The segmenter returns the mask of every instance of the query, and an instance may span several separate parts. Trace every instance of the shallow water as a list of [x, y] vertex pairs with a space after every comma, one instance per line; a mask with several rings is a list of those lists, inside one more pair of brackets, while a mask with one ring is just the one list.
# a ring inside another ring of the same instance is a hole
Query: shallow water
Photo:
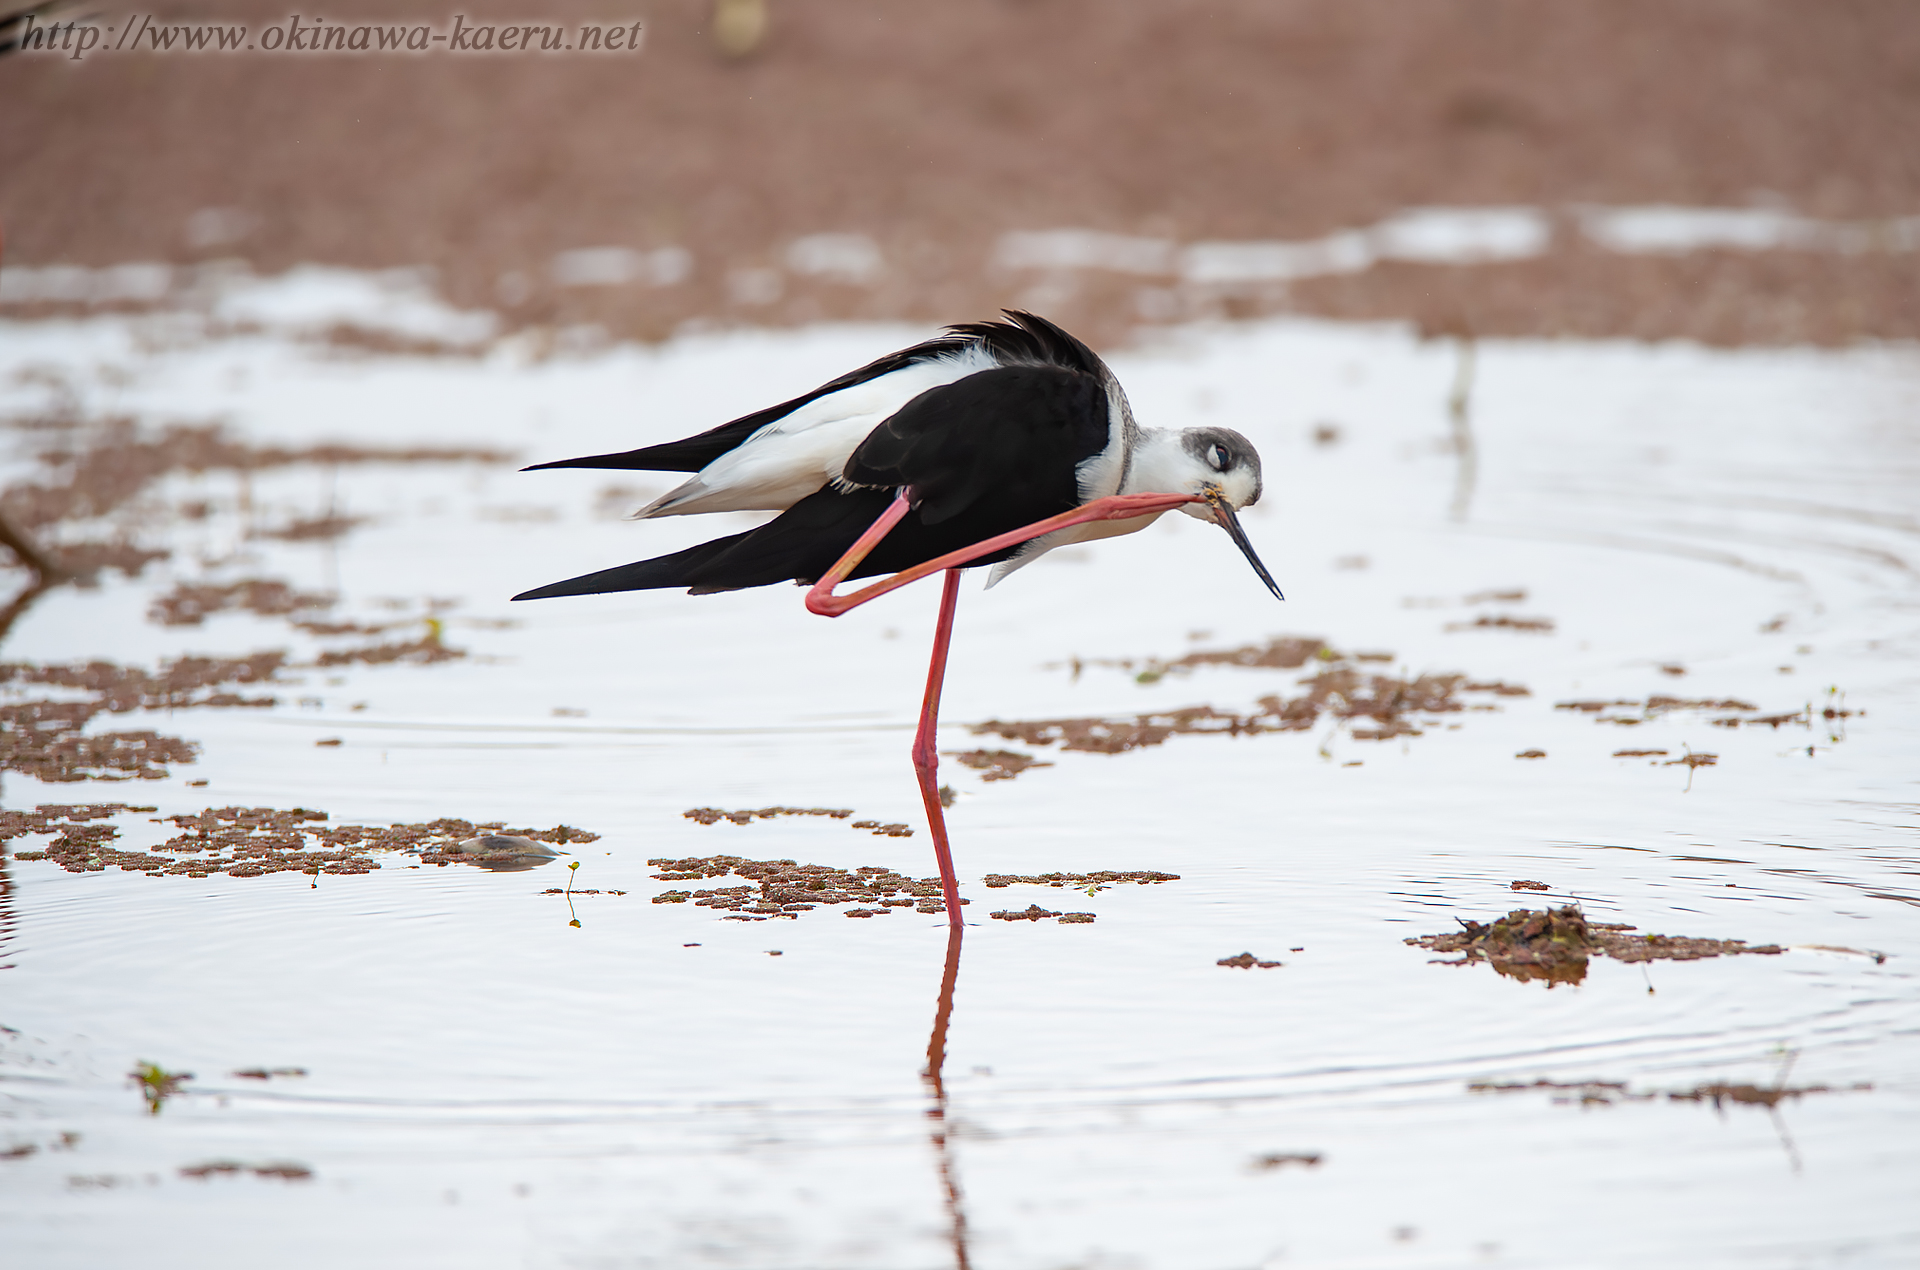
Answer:
[[[863, 1266], [1123, 1267], [1920, 1265], [1919, 804], [1920, 361], [1910, 349], [1717, 353], [1679, 347], [1504, 342], [1480, 347], [1470, 408], [1477, 469], [1464, 520], [1445, 407], [1455, 351], [1395, 329], [1277, 324], [1183, 330], [1114, 361], [1143, 420], [1238, 427], [1266, 457], [1267, 494], [1246, 525], [1290, 599], [1277, 607], [1217, 530], [1174, 517], [1137, 536], [1057, 553], [990, 592], [963, 590], [941, 747], [1032, 749], [970, 734], [968, 722], [1115, 715], [1294, 694], [1303, 671], [1206, 667], [1146, 683], [1097, 659], [1165, 658], [1296, 634], [1396, 656], [1368, 670], [1462, 672], [1532, 690], [1385, 742], [1337, 728], [1239, 738], [1188, 736], [1122, 755], [1035, 751], [1054, 764], [999, 783], [944, 765], [969, 922], [948, 1016], [936, 1018], [949, 944], [943, 919], [914, 913], [739, 922], [658, 895], [648, 858], [724, 854], [932, 874], [928, 837], [878, 838], [825, 818], [697, 825], [688, 807], [834, 806], [880, 822], [923, 823], [906, 755], [937, 592], [921, 585], [832, 622], [807, 616], [793, 590], [506, 603], [525, 587], [699, 541], [713, 524], [619, 520], [665, 484], [644, 473], [514, 473], [511, 464], [354, 465], [170, 478], [127, 514], [176, 551], [139, 580], [51, 593], [8, 636], [8, 660], [118, 659], [343, 646], [243, 612], [167, 629], [142, 614], [177, 579], [267, 577], [342, 595], [336, 616], [419, 623], [434, 597], [463, 661], [284, 671], [275, 709], [113, 716], [93, 731], [148, 727], [204, 747], [165, 781], [44, 785], [9, 774], [5, 804], [147, 802], [162, 816], [214, 806], [320, 807], [342, 824], [462, 818], [588, 828], [573, 886], [628, 893], [562, 897], [563, 862], [521, 873], [387, 863], [370, 875], [162, 878], [10, 860], [0, 930], [0, 1134], [0, 1198], [10, 1265]], [[686, 434], [817, 383], [916, 334], [888, 327], [716, 336], [537, 360], [510, 342], [481, 358], [351, 357], [273, 330], [224, 335], [117, 318], [0, 327], [0, 413], [43, 409], [57, 380], [82, 417], [209, 420], [254, 443], [462, 444], [512, 450], [529, 462]], [[1577, 987], [1522, 983], [1404, 945], [1466, 919], [1567, 899], [1644, 931], [1787, 945], [1784, 954], [1628, 965], [1600, 959]], [[1804, 725], [1726, 728], [1694, 709], [1623, 727], [1554, 704], [1663, 695], [1813, 712]], [[1768, 1107], [1469, 1089], [1539, 1080], [1678, 1093], [1716, 1082], [1830, 1087]], [[1145, 869], [1182, 880], [1085, 893], [980, 884], [984, 874]], [[371, 518], [336, 542], [273, 542], [245, 530], [328, 512]], [[153, 1116], [125, 1074], [143, 1060], [196, 1075]], [[988, 919], [1032, 903], [1098, 913], [1090, 926]], [[179, 1171], [217, 1161], [301, 1164], [308, 1179]], [[1552, 633], [1456, 627], [1495, 614], [1552, 619]], [[946, 1022], [942, 1092], [922, 1077], [935, 1023]], [[120, 846], [157, 843], [162, 827], [125, 814]], [[17, 474], [47, 436], [11, 433]], [[265, 1082], [228, 1075], [255, 1066], [306, 1069]], [[1281, 967], [1217, 966], [1246, 950]]]

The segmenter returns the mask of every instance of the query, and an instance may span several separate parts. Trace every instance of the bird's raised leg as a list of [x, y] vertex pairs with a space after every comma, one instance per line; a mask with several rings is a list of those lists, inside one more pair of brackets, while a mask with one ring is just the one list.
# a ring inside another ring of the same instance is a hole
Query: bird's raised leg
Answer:
[[905, 491], [809, 590], [805, 602], [809, 612], [834, 618], [855, 607], [933, 573], [958, 568], [984, 557], [1064, 528], [1095, 521], [1132, 519], [1166, 512], [1185, 504], [1207, 502], [1206, 496], [1159, 493], [1105, 496], [1072, 510], [949, 553], [901, 571], [843, 597], [832, 593], [911, 508]]
[[937, 781], [937, 721], [958, 594], [960, 570], [955, 568], [946, 571], [923, 705], [911, 755], [925, 806], [939, 868], [945, 905], [956, 940], [962, 927], [961, 905]]

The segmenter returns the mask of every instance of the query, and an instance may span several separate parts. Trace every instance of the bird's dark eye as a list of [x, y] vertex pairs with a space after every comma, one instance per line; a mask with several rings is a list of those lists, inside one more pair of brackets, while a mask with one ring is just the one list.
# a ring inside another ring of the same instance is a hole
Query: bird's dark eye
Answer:
[[1211, 447], [1208, 457], [1212, 467], [1217, 471], [1223, 473], [1229, 468], [1230, 456], [1224, 445], [1216, 444]]

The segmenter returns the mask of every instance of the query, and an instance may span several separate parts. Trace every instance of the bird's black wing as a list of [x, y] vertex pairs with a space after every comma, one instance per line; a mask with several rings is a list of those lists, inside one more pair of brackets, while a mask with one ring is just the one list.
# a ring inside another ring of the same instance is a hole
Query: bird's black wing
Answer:
[[[985, 371], [922, 393], [868, 437], [849, 462], [847, 476], [859, 489], [822, 488], [756, 530], [708, 542], [684, 551], [563, 581], [514, 597], [525, 599], [683, 586], [698, 592], [817, 580], [885, 510], [902, 486], [916, 505], [854, 571], [855, 578], [894, 572], [1074, 508], [1080, 503], [1076, 467], [1108, 444], [1108, 404], [1104, 385], [1091, 375], [1054, 366], [1017, 366]], [[991, 564], [1014, 554], [1016, 545], [974, 563]]]
[[874, 430], [851, 455], [843, 475], [854, 485], [905, 488], [921, 521], [933, 526], [957, 517], [998, 527], [976, 536], [982, 539], [1072, 508], [1080, 503], [1077, 465], [1102, 451], [1109, 443], [1109, 408], [1105, 383], [1091, 374], [1052, 365], [1020, 365], [984, 371], [921, 394]]
[[1088, 347], [1051, 322], [1030, 313], [1007, 310], [1007, 321], [961, 324], [949, 327], [947, 334], [888, 355], [837, 378], [804, 395], [752, 413], [692, 437], [633, 450], [537, 464], [523, 470], [589, 468], [696, 472], [745, 442], [754, 433], [816, 399], [926, 361], [958, 354], [981, 343], [1003, 364], [1052, 365], [1105, 377], [1105, 367]]

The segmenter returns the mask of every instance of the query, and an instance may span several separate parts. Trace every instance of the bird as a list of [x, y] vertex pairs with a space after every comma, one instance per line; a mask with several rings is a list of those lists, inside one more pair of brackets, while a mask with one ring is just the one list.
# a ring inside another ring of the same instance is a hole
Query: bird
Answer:
[[[1259, 454], [1245, 436], [1225, 427], [1155, 428], [1139, 425], [1117, 377], [1091, 347], [1031, 311], [1004, 310], [1002, 320], [956, 324], [935, 337], [875, 360], [804, 394], [682, 440], [630, 450], [534, 464], [527, 471], [578, 468], [686, 472], [688, 478], [635, 513], [636, 519], [736, 511], [777, 512], [765, 525], [675, 552], [536, 587], [512, 598], [526, 600], [678, 587], [696, 595], [793, 582], [809, 585], [808, 610], [831, 617], [936, 571], [947, 575], [913, 758], [939, 859], [949, 922], [961, 930], [958, 890], [935, 779], [937, 713], [962, 568], [991, 564], [990, 588], [1060, 545], [1140, 531], [1173, 509], [1222, 527], [1275, 598], [1285, 597], [1257, 554], [1236, 515], [1264, 492]], [[892, 576], [845, 597], [833, 593], [841, 581], [881, 574]]]

